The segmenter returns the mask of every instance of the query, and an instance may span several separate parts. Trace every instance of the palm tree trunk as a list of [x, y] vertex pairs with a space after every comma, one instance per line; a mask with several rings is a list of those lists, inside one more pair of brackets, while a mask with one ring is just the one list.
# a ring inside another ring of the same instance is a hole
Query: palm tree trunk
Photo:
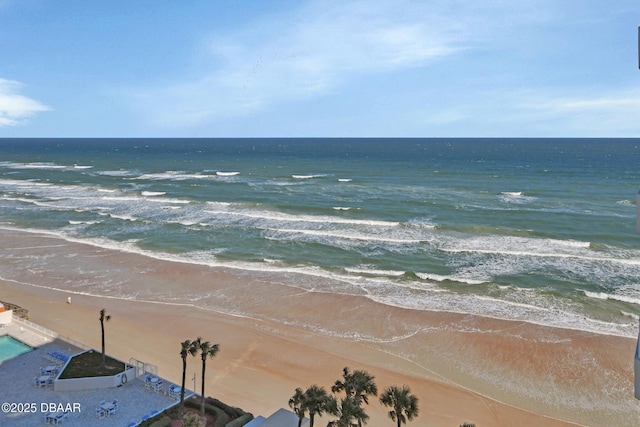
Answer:
[[205, 414], [205, 379], [206, 359], [206, 355], [205, 355], [202, 360], [202, 374], [201, 383], [202, 381], [201, 390], [201, 415], [204, 416]]
[[101, 365], [103, 368], [106, 364], [105, 349], [105, 335], [104, 326], [104, 322], [101, 318], [100, 323], [101, 321], [101, 336], [102, 354], [102, 358]]
[[186, 354], [183, 358], [183, 363], [182, 382], [182, 386], [180, 396], [179, 418], [182, 419], [183, 414], [184, 398], [185, 393], [186, 371], [186, 365], [187, 367], [186, 359]]

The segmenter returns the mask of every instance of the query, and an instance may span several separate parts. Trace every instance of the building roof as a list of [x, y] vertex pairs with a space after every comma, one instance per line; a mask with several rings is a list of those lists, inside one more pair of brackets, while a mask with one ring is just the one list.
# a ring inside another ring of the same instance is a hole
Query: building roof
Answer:
[[[270, 416], [260, 423], [253, 426], [250, 427], [297, 427], [299, 419], [297, 415], [291, 411], [281, 408]], [[302, 426], [304, 426], [308, 419], [304, 417]]]

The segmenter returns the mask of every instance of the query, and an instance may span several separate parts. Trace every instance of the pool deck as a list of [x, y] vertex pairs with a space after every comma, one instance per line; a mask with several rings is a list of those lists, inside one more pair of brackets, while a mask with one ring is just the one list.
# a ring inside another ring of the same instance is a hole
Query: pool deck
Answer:
[[[52, 409], [69, 408], [72, 412], [60, 425], [69, 427], [100, 426], [123, 426], [136, 425], [155, 411], [161, 412], [166, 409], [177, 404], [177, 400], [162, 393], [158, 393], [145, 388], [142, 376], [119, 387], [94, 390], [66, 391], [54, 391], [52, 384], [45, 387], [34, 386], [34, 377], [39, 375], [40, 368], [51, 364], [47, 357], [48, 353], [60, 352], [70, 356], [85, 351], [83, 347], [58, 338], [55, 334], [45, 330], [40, 331], [15, 321], [0, 328], [0, 335], [9, 335], [33, 347], [34, 350], [0, 362], [0, 404], [8, 403], [13, 404], [15, 412], [6, 412], [7, 406], [3, 405], [0, 414], [0, 426], [29, 427], [47, 424], [45, 417]], [[97, 419], [96, 410], [102, 400], [109, 401], [118, 399], [118, 409], [116, 413], [108, 417]], [[165, 379], [164, 383], [166, 390], [171, 383]], [[188, 390], [184, 399], [194, 394]], [[24, 412], [26, 407], [32, 412]]]

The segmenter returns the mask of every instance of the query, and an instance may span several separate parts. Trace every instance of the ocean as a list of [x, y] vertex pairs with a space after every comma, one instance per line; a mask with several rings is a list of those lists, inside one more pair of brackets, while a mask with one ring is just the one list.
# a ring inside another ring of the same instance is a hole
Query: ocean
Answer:
[[[198, 139], [78, 139], [0, 139], [0, 229], [50, 234], [71, 241], [163, 259], [232, 269], [240, 274], [263, 274], [314, 291], [363, 295], [380, 303], [417, 309], [458, 312], [631, 337], [637, 334], [640, 299], [640, 237], [636, 231], [636, 195], [640, 187], [640, 139]], [[14, 280], [24, 272], [41, 266], [43, 260], [17, 254], [0, 274], [1, 279]], [[107, 286], [97, 274], [95, 279], [68, 285], [75, 292], [102, 296]], [[156, 295], [160, 302], [179, 302], [187, 297], [194, 305], [214, 303], [210, 299], [194, 300], [187, 289], [177, 287], [173, 293]], [[118, 298], [136, 298], [138, 291], [120, 285]], [[224, 311], [226, 307], [204, 307]]]

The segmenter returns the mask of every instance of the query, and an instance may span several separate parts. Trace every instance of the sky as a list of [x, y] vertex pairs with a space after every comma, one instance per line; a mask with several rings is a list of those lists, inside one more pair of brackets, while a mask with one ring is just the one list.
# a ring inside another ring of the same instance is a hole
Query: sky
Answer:
[[7, 137], [640, 137], [640, 71], [638, 63], [638, 32], [640, 9], [639, 0], [421, 0], [293, 0], [191, 0], [187, 1], [137, 0], [0, 0], [0, 138]]

